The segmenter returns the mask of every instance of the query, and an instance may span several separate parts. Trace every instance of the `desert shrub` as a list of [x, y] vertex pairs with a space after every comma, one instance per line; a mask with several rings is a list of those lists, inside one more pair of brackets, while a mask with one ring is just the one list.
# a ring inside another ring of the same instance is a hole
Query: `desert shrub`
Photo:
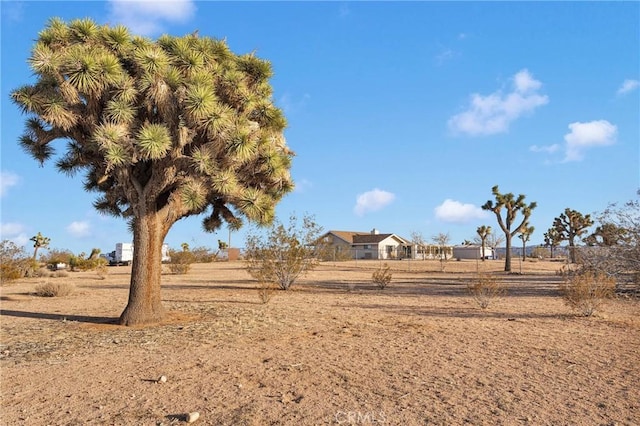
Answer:
[[380, 266], [377, 270], [373, 272], [372, 277], [372, 282], [377, 285], [381, 289], [385, 289], [392, 279], [392, 273], [390, 272], [390, 268], [386, 263]]
[[191, 268], [191, 266], [195, 261], [195, 256], [190, 250], [187, 244], [182, 244], [182, 251], [174, 250], [169, 250], [170, 260], [168, 266], [170, 270], [173, 274], [181, 274], [179, 275], [187, 274]]
[[565, 302], [568, 306], [586, 316], [590, 316], [602, 306], [606, 300], [612, 297], [615, 292], [616, 280], [602, 272], [596, 272], [589, 270], [580, 270], [574, 273], [567, 273], [564, 280], [560, 285], [560, 290]]
[[[105, 280], [108, 274], [108, 271], [107, 260], [103, 258], [104, 262], [96, 267], [95, 270], [99, 278]], [[56, 271], [59, 272], [67, 272], [65, 271]]]
[[210, 263], [216, 261], [217, 257], [217, 254], [206, 247], [202, 246], [200, 247], [190, 248], [188, 252], [191, 252], [193, 256], [193, 263]]
[[67, 282], [49, 282], [47, 281], [36, 286], [35, 292], [37, 296], [44, 297], [62, 297], [67, 296], [73, 293], [74, 289], [73, 285]]
[[3, 240], [0, 244], [0, 283], [6, 283], [30, 275], [32, 275], [37, 268], [37, 263], [31, 257], [27, 256], [24, 250], [11, 241], [7, 240]]
[[61, 263], [68, 264], [70, 263], [70, 259], [73, 257], [73, 253], [67, 250], [55, 249], [50, 249], [47, 254], [40, 257], [41, 261], [49, 266], [54, 267], [56, 265]]
[[315, 268], [320, 260], [317, 254], [318, 241], [321, 229], [310, 216], [305, 216], [301, 227], [297, 222], [297, 218], [292, 215], [288, 226], [276, 222], [266, 230], [266, 234], [260, 235], [253, 233], [248, 234], [245, 247], [245, 257], [249, 274], [259, 282], [274, 283], [284, 290], [288, 290], [298, 277]]
[[467, 291], [481, 309], [487, 309], [494, 300], [506, 294], [506, 289], [502, 283], [494, 276], [490, 274], [479, 274], [467, 284]]
[[268, 303], [274, 295], [277, 288], [275, 284], [271, 283], [264, 282], [260, 282], [256, 287], [260, 301], [264, 304]]
[[91, 256], [86, 258], [84, 253], [81, 253], [77, 256], [72, 255], [69, 261], [69, 265], [72, 271], [88, 271], [97, 270], [101, 268], [106, 266], [108, 262], [105, 258], [95, 256]]

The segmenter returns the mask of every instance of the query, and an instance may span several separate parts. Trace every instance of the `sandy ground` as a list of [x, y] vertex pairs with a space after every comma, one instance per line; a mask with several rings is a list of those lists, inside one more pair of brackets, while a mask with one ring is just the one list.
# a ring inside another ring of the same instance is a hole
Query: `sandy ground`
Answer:
[[[314, 425], [339, 424], [440, 425], [640, 425], [640, 301], [631, 299], [611, 300], [595, 318], [578, 317], [564, 305], [557, 291], [559, 263], [545, 262], [515, 262], [513, 275], [501, 274], [502, 262], [448, 262], [443, 273], [437, 261], [392, 261], [393, 281], [385, 290], [376, 289], [370, 278], [379, 261], [326, 263], [294, 285], [290, 291], [277, 291], [269, 303], [261, 304], [255, 284], [239, 262], [194, 265], [189, 275], [163, 275], [163, 300], [171, 315], [165, 323], [143, 328], [126, 328], [112, 324], [127, 303], [129, 267], [110, 267], [107, 279], [100, 279], [95, 272], [71, 273], [66, 278], [51, 278], [75, 283], [75, 294], [60, 298], [39, 298], [32, 294], [40, 279], [23, 280], [1, 287], [1, 420], [1, 425], [186, 425], [185, 413], [200, 412], [196, 425]], [[510, 291], [484, 311], [464, 291], [477, 269], [492, 270]], [[156, 382], [164, 374], [167, 383]]]

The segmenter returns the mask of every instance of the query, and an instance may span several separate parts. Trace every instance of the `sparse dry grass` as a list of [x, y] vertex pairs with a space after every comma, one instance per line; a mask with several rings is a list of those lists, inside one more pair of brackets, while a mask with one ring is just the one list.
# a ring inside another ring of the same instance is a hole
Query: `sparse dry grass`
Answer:
[[[32, 290], [38, 279], [22, 279], [9, 286], [0, 286], [2, 308], [0, 325], [1, 409], [3, 424], [163, 424], [173, 424], [180, 413], [200, 411], [202, 424], [232, 425], [245, 424], [334, 424], [347, 418], [384, 418], [387, 424], [595, 424], [639, 424], [640, 372], [636, 367], [640, 342], [640, 303], [635, 299], [614, 299], [602, 307], [602, 315], [587, 319], [568, 314], [558, 287], [562, 279], [554, 273], [560, 265], [542, 261], [523, 265], [523, 274], [505, 274], [502, 262], [451, 262], [444, 273], [437, 262], [388, 261], [394, 284], [379, 293], [371, 282], [373, 272], [380, 269], [380, 261], [323, 262], [290, 291], [280, 291], [265, 305], [256, 295], [256, 283], [241, 262], [195, 263], [189, 275], [163, 275], [162, 298], [168, 313], [167, 320], [149, 327], [120, 327], [113, 322], [126, 304], [131, 267], [112, 267], [106, 280], [96, 281], [94, 271], [71, 273], [67, 280], [79, 289], [73, 297], [48, 299], [33, 297]], [[509, 297], [487, 310], [479, 310], [467, 294], [467, 283], [479, 274], [491, 274], [509, 287]], [[155, 380], [165, 374], [168, 382], [159, 385]]]
[[505, 295], [507, 291], [507, 289], [495, 275], [481, 273], [468, 282], [467, 289], [468, 292], [481, 309], [486, 309], [497, 299]]
[[567, 275], [564, 280], [560, 285], [560, 289], [567, 305], [581, 314], [585, 316], [590, 316], [600, 309], [603, 304], [615, 294], [616, 283], [615, 279], [601, 272], [585, 271], [581, 271], [577, 273]]
[[42, 297], [62, 297], [70, 295], [74, 292], [75, 288], [74, 285], [67, 282], [54, 282], [46, 281], [36, 286], [35, 291], [35, 295]]
[[380, 268], [373, 272], [372, 277], [372, 281], [377, 287], [381, 289], [385, 289], [392, 279], [392, 275], [389, 265], [385, 263], [385, 264], [380, 266]]

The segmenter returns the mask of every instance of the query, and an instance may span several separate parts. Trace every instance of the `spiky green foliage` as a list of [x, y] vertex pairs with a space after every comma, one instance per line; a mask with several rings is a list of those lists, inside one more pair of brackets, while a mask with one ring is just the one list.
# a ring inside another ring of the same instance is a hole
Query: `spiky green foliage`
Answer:
[[33, 244], [34, 250], [33, 258], [35, 261], [37, 254], [38, 250], [41, 248], [45, 249], [49, 246], [50, 242], [50, 238], [44, 236], [39, 232], [34, 236], [29, 239], [35, 244]]
[[483, 225], [478, 227], [476, 231], [480, 240], [481, 244], [482, 261], [484, 262], [486, 257], [485, 255], [485, 251], [486, 241], [489, 235], [491, 234], [492, 230], [491, 226], [490, 226]]
[[566, 208], [562, 214], [554, 219], [553, 226], [559, 235], [559, 239], [569, 241], [570, 258], [572, 263], [576, 263], [575, 238], [584, 235], [589, 227], [593, 225], [594, 222], [589, 214], [585, 215], [575, 210], [568, 208]]
[[[44, 162], [54, 154], [53, 141], [65, 138], [72, 141], [58, 166], [64, 173], [84, 172], [89, 175], [106, 177], [99, 183], [91, 179], [87, 189], [104, 193], [104, 199], [96, 205], [102, 212], [128, 217], [133, 214], [132, 204], [144, 203], [158, 210], [171, 209], [176, 219], [203, 212], [203, 201], [209, 209], [208, 225], [216, 218], [239, 220], [241, 215], [264, 224], [270, 222], [276, 202], [293, 187], [289, 174], [291, 152], [285, 145], [282, 132], [286, 124], [281, 111], [273, 105], [268, 79], [273, 75], [270, 64], [252, 54], [239, 56], [230, 52], [224, 41], [190, 35], [183, 37], [163, 36], [157, 41], [132, 36], [124, 26], [101, 26], [90, 20], [76, 20], [66, 23], [59, 19], [52, 19], [36, 41], [28, 61], [37, 78], [37, 83], [14, 90], [11, 98], [30, 118], [20, 144], [37, 160]], [[229, 208], [223, 213], [214, 207], [222, 200]], [[185, 196], [185, 187], [205, 198]], [[194, 180], [198, 182], [199, 191], [193, 191]]]
[[533, 226], [526, 226], [521, 229], [521, 233], [518, 237], [522, 240], [523, 247], [522, 245], [522, 261], [526, 260], [526, 244], [529, 240], [535, 229], [535, 227]]
[[[513, 193], [508, 193], [504, 194], [500, 193], [498, 185], [492, 187], [492, 193], [496, 201], [488, 200], [482, 207], [482, 209], [492, 211], [496, 216], [499, 225], [505, 235], [506, 252], [505, 257], [505, 272], [511, 272], [511, 245], [512, 237], [521, 232], [528, 226], [528, 221], [533, 211], [536, 207], [538, 203], [534, 202], [527, 204], [525, 202], [526, 195], [521, 194], [516, 198]], [[515, 225], [518, 220], [518, 213], [522, 216], [519, 224]], [[505, 215], [503, 219], [502, 212], [504, 208]]]
[[[286, 145], [283, 134], [286, 122], [282, 113], [273, 103], [269, 79], [272, 75], [271, 64], [253, 55], [235, 55], [223, 41], [192, 35], [181, 37], [164, 35], [156, 41], [132, 35], [122, 26], [99, 25], [89, 19], [67, 22], [53, 18], [41, 32], [33, 47], [29, 60], [36, 82], [13, 91], [12, 100], [29, 118], [19, 144], [41, 164], [54, 156], [53, 141], [66, 140], [66, 149], [56, 162], [57, 169], [66, 174], [84, 173], [84, 189], [100, 193], [94, 205], [100, 212], [127, 218], [134, 233], [135, 253], [151, 250], [158, 256], [162, 240], [174, 222], [191, 215], [204, 215], [203, 226], [208, 231], [214, 231], [226, 223], [231, 230], [241, 228], [243, 218], [266, 225], [274, 218], [275, 204], [294, 187], [289, 171], [293, 154]], [[134, 269], [134, 275], [149, 270], [159, 277], [155, 269]], [[132, 289], [135, 280], [150, 279], [132, 276]], [[148, 252], [138, 260], [144, 263]]]
[[552, 259], [554, 256], [554, 248], [559, 246], [562, 241], [562, 236], [555, 227], [550, 227], [544, 235], [544, 243], [545, 247], [550, 247], [550, 253]]

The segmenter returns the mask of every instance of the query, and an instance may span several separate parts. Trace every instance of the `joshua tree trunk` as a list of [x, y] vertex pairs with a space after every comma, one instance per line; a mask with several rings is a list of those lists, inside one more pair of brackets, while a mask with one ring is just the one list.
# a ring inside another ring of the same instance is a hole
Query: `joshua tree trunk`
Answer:
[[165, 312], [161, 302], [161, 277], [162, 245], [167, 232], [162, 225], [162, 221], [157, 213], [152, 213], [135, 220], [134, 225], [134, 248], [129, 298], [128, 303], [119, 320], [119, 324], [126, 325], [146, 324], [160, 321], [163, 317]]
[[505, 264], [504, 271], [507, 272], [511, 272], [511, 241], [512, 237], [508, 231], [505, 235], [505, 246], [506, 250], [505, 259]]

